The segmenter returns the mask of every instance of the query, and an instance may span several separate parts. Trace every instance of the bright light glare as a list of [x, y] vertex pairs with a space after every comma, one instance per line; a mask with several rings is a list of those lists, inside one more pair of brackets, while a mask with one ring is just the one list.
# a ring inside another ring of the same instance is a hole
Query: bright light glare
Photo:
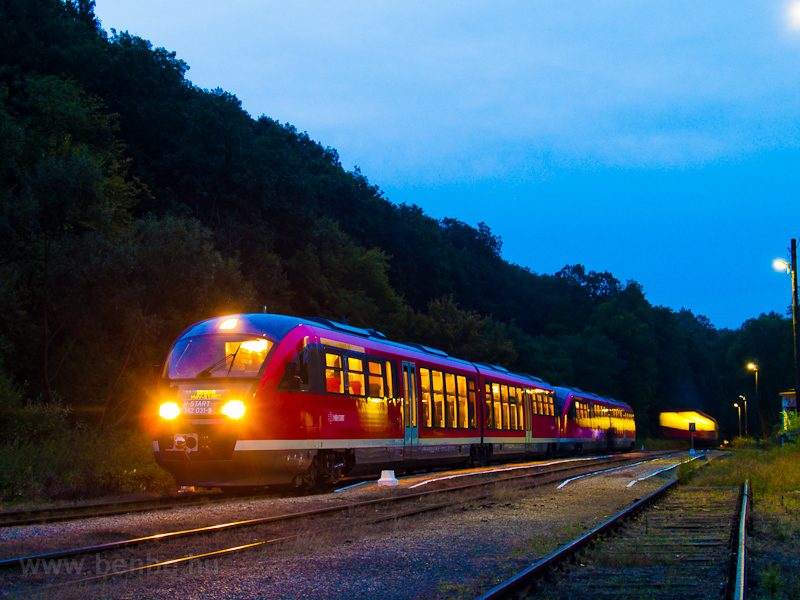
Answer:
[[754, 363], [750, 363], [746, 365], [749, 370], [756, 371], [758, 370], [757, 365]]
[[790, 4], [787, 12], [787, 16], [790, 28], [794, 30], [800, 30], [800, 2], [795, 1]]
[[776, 258], [773, 262], [773, 269], [779, 272], [790, 272], [790, 265], [784, 259]]
[[222, 413], [230, 418], [237, 420], [243, 417], [245, 412], [245, 406], [243, 402], [238, 400], [231, 400], [224, 405], [221, 411]]
[[173, 402], [167, 402], [162, 404], [159, 409], [159, 415], [163, 418], [167, 420], [172, 420], [176, 418], [180, 415], [180, 408], [177, 403]]
[[225, 320], [217, 327], [221, 330], [231, 330], [236, 328], [238, 324], [238, 318], [230, 318]]
[[262, 339], [252, 340], [246, 341], [241, 344], [241, 348], [247, 350], [251, 352], [255, 352], [259, 353], [263, 352], [268, 349], [269, 345], [269, 341]]

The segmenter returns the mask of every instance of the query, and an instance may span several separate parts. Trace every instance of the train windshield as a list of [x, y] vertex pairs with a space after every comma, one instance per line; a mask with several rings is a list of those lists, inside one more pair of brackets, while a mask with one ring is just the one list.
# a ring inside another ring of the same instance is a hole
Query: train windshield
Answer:
[[167, 377], [171, 379], [201, 379], [231, 377], [256, 377], [274, 344], [273, 340], [252, 336], [230, 335], [207, 335], [187, 338], [176, 343], [169, 357]]

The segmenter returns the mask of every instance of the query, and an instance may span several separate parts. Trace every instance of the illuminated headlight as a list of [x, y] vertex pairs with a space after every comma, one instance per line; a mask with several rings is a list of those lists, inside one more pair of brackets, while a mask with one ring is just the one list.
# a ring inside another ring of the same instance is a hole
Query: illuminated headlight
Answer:
[[221, 410], [222, 414], [236, 420], [242, 418], [245, 412], [245, 406], [243, 402], [238, 400], [231, 400], [224, 405]]
[[176, 418], [180, 415], [180, 408], [178, 404], [174, 402], [167, 402], [162, 404], [159, 409], [159, 415], [163, 418], [167, 420], [172, 420]]

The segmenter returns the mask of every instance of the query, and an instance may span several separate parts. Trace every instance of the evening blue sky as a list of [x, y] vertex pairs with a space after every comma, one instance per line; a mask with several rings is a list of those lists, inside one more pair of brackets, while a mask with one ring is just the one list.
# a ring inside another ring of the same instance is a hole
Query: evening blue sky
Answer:
[[226, 2], [97, 0], [95, 12], [105, 30], [127, 31], [175, 53], [191, 67], [186, 77], [202, 89], [220, 88], [237, 96], [251, 117], [267, 116], [307, 132], [313, 140], [337, 150], [345, 170], [357, 167], [395, 203], [418, 204], [430, 217], [454, 217], [473, 226], [484, 221], [502, 240], [504, 259], [547, 275], [575, 263], [641, 284], [650, 303], [707, 316], [715, 327], [735, 328], [767, 311], [785, 312], [791, 301], [790, 277], [771, 270], [772, 258], [787, 257], [791, 237], [800, 237], [800, 13], [789, 1], [501, 0], [311, 1], [230, 0]]

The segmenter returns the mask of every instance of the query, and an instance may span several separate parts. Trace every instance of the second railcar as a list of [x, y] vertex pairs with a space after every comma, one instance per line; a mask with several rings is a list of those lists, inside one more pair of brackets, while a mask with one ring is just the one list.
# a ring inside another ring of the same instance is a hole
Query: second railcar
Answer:
[[630, 451], [635, 444], [636, 432], [634, 413], [631, 407], [625, 403], [575, 388], [563, 387], [554, 387], [560, 415], [560, 451], [576, 454], [587, 451]]

